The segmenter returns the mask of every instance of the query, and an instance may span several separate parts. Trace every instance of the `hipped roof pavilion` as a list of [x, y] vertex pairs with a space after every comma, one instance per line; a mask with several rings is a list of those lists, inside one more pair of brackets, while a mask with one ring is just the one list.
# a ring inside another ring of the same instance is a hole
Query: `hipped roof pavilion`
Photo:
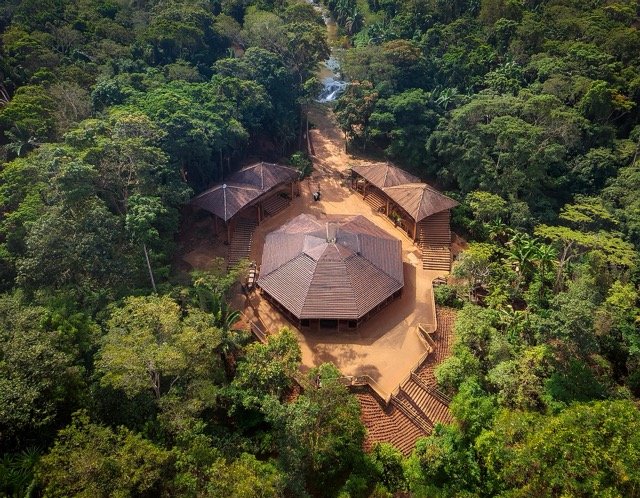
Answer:
[[270, 190], [275, 187], [283, 185], [298, 180], [300, 175], [298, 170], [290, 167], [273, 163], [259, 162], [241, 169], [230, 177], [230, 181], [243, 184], [248, 184], [265, 192]]
[[390, 197], [393, 201], [410, 215], [416, 223], [434, 214], [451, 209], [459, 205], [458, 202], [448, 197], [426, 184], [422, 183], [410, 183], [383, 188], [383, 192]]
[[218, 217], [227, 225], [227, 240], [230, 240], [231, 229], [229, 222], [233, 217], [244, 209], [251, 206], [257, 206], [258, 214], [258, 222], [260, 222], [262, 209], [261, 202], [271, 197], [272, 193], [287, 185], [291, 185], [291, 194], [293, 198], [294, 184], [300, 177], [298, 170], [290, 167], [272, 163], [260, 162], [245, 167], [235, 173], [224, 183], [218, 184], [201, 193], [191, 201], [192, 205], [210, 212], [216, 216], [216, 233]]
[[266, 236], [258, 284], [270, 297], [276, 301], [298, 320], [360, 320], [390, 298], [397, 296], [404, 285], [401, 242], [362, 216], [333, 216], [322, 222], [309, 214], [301, 214]]
[[250, 204], [263, 194], [262, 190], [248, 184], [227, 182], [229, 183], [218, 184], [197, 196], [192, 200], [192, 204], [198, 207], [214, 214], [225, 222], [227, 222], [241, 210]]
[[357, 165], [352, 167], [352, 171], [363, 177], [366, 181], [380, 189], [403, 184], [416, 183], [420, 181], [417, 177], [389, 163], [375, 162], [377, 163], [366, 163]]
[[[389, 163], [366, 163], [352, 167], [353, 177], [365, 179], [361, 191], [365, 199], [376, 209], [389, 215], [392, 202], [411, 219], [412, 228], [405, 228], [415, 241], [418, 233], [418, 223], [428, 218], [434, 223], [435, 218], [429, 218], [439, 213], [449, 216], [449, 210], [458, 205], [456, 201], [439, 192], [409, 173]], [[369, 185], [373, 186], [368, 193], [367, 189]], [[356, 189], [360, 190], [357, 182]], [[446, 221], [448, 228], [448, 219]]]

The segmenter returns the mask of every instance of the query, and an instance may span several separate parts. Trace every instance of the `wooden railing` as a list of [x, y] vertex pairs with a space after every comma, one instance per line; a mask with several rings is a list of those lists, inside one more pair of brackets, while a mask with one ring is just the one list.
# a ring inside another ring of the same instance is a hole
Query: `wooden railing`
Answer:
[[[436, 348], [435, 342], [431, 336], [437, 329], [437, 324], [425, 323], [419, 323], [416, 328], [416, 332], [420, 341], [424, 345], [426, 350], [414, 364], [407, 375], [403, 378], [395, 389], [390, 394], [369, 375], [351, 376], [345, 376], [340, 378], [340, 382], [349, 387], [368, 386], [383, 403], [387, 407], [394, 397], [398, 395], [403, 385], [411, 378], [417, 378], [417, 371], [422, 365], [426, 359]], [[259, 326], [257, 322], [248, 319], [248, 318], [242, 311], [241, 314], [250, 325], [251, 331], [258, 340], [263, 343], [267, 341], [268, 333]], [[429, 388], [430, 392], [447, 404], [450, 402], [450, 398], [446, 395], [437, 389]], [[431, 291], [431, 304], [435, 316], [435, 299]], [[303, 380], [301, 376], [295, 376], [295, 380], [303, 387]]]

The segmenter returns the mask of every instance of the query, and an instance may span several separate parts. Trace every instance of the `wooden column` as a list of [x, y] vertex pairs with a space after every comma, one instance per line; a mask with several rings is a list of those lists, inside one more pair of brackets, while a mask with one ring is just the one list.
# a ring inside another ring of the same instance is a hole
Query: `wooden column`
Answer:
[[389, 211], [390, 203], [388, 198], [386, 201], [385, 215], [388, 217], [389, 215]]
[[413, 234], [413, 238], [414, 242], [416, 241], [417, 233], [417, 225], [418, 223], [414, 220]]
[[230, 220], [226, 222], [227, 232], [227, 244], [230, 244], [231, 240], [231, 225]]
[[261, 205], [260, 203], [256, 205], [257, 219], [259, 225], [261, 221]]

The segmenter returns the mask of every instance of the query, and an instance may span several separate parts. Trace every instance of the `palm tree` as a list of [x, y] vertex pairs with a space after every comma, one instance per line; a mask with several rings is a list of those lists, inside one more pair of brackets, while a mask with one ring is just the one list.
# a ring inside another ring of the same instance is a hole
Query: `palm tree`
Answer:
[[6, 147], [7, 151], [11, 152], [18, 156], [22, 155], [30, 150], [37, 148], [40, 144], [35, 137], [31, 136], [29, 132], [15, 125], [12, 130], [7, 130], [5, 133], [9, 140], [9, 142]]
[[242, 315], [240, 311], [231, 309], [222, 293], [214, 293], [211, 300], [212, 310], [212, 319], [213, 325], [221, 331], [221, 340], [219, 348], [221, 358], [225, 366], [225, 370], [228, 376], [232, 378], [235, 367], [235, 355], [242, 347], [247, 342], [249, 337], [246, 331], [234, 328], [234, 325], [241, 319]]
[[557, 259], [557, 252], [554, 247], [549, 244], [542, 243], [538, 245], [537, 250], [536, 259], [538, 263], [540, 275], [540, 279], [542, 284], [540, 292], [542, 294], [546, 280], [546, 276], [547, 272], [553, 265]]
[[488, 231], [489, 238], [494, 241], [496, 241], [503, 245], [507, 242], [508, 238], [513, 232], [511, 228], [507, 224], [503, 222], [501, 218], [497, 218], [492, 221], [485, 224]]
[[533, 267], [533, 263], [537, 256], [539, 244], [538, 243], [538, 239], [523, 233], [516, 233], [509, 242], [510, 249], [508, 250], [507, 255], [508, 259], [516, 266], [516, 271], [526, 277], [531, 271]]
[[444, 111], [448, 110], [449, 105], [453, 103], [458, 96], [460, 95], [456, 87], [449, 87], [444, 89], [439, 92], [439, 96], [437, 97], [436, 102]]

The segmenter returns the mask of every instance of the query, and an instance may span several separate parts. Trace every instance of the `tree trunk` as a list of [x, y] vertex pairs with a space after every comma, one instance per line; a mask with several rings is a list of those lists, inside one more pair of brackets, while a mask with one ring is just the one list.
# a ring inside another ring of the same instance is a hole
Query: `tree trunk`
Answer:
[[147, 266], [149, 273], [152, 286], [154, 293], [157, 293], [157, 290], [154, 277], [150, 263], [149, 257], [148, 255], [148, 251], [145, 243], [143, 243], [143, 248], [145, 256]]

